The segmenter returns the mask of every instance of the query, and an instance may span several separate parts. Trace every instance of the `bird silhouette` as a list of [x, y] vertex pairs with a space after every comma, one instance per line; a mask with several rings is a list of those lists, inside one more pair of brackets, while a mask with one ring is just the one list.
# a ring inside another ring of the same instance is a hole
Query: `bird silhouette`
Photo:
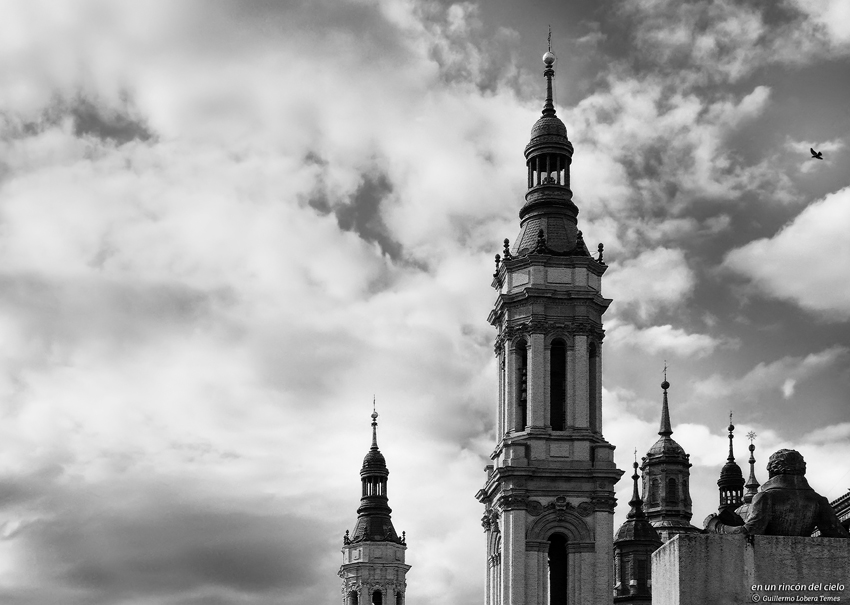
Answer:
[[812, 148], [810, 148], [811, 153], [812, 155], [812, 159], [816, 159], [823, 160], [823, 156], [822, 152], [817, 152]]

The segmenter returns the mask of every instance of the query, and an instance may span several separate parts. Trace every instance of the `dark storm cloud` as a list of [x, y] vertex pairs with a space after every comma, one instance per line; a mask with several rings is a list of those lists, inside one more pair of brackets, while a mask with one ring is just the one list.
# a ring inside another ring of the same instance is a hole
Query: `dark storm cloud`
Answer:
[[390, 182], [384, 174], [365, 175], [361, 185], [352, 197], [349, 204], [339, 206], [335, 211], [340, 228], [347, 231], [353, 231], [366, 241], [378, 243], [384, 253], [397, 261], [401, 256], [401, 245], [390, 237], [389, 232], [381, 216], [381, 206], [392, 193], [392, 187]]
[[25, 326], [29, 337], [49, 348], [57, 343], [106, 338], [117, 342], [129, 340], [146, 340], [162, 330], [170, 331], [181, 326], [188, 328], [219, 310], [227, 308], [235, 302], [233, 293], [228, 289], [202, 290], [177, 282], [130, 283], [105, 279], [55, 280], [31, 274], [21, 275], [0, 274], [0, 310], [20, 325]]
[[114, 603], [130, 597], [174, 596], [205, 590], [212, 594], [223, 591], [254, 594], [283, 590], [296, 591], [316, 581], [317, 560], [322, 558], [329, 546], [315, 535], [328, 535], [328, 529], [320, 519], [308, 519], [284, 513], [270, 514], [216, 511], [197, 503], [187, 502], [185, 495], [179, 498], [165, 497], [140, 508], [102, 510], [100, 496], [71, 496], [83, 506], [62, 511], [62, 515], [32, 523], [17, 538], [32, 558], [41, 562], [43, 574], [53, 580], [44, 587], [45, 593], [84, 590], [86, 603]]
[[153, 134], [141, 118], [131, 116], [118, 110], [104, 108], [85, 98], [79, 98], [70, 108], [70, 114], [74, 119], [74, 133], [78, 136], [92, 135], [101, 139], [114, 141], [119, 145], [134, 140], [146, 141], [152, 138]]
[[[322, 214], [334, 213], [340, 229], [355, 233], [367, 242], [377, 243], [383, 253], [396, 261], [402, 260], [402, 245], [393, 238], [381, 214], [382, 206], [387, 203], [393, 192], [392, 184], [386, 174], [378, 172], [374, 174], [364, 174], [357, 190], [345, 202], [333, 204], [322, 188], [313, 193], [307, 201], [308, 205]], [[311, 152], [305, 160], [309, 164], [313, 164], [325, 168], [327, 163]]]
[[92, 136], [105, 141], [111, 141], [119, 145], [135, 140], [148, 141], [155, 136], [129, 94], [125, 92], [120, 95], [120, 106], [111, 106], [96, 98], [90, 98], [81, 93], [70, 99], [55, 95], [50, 104], [43, 111], [37, 121], [22, 121], [18, 116], [11, 114], [0, 115], [0, 138], [5, 140], [35, 135], [51, 127], [59, 125], [67, 118], [72, 119], [74, 135], [79, 137]]

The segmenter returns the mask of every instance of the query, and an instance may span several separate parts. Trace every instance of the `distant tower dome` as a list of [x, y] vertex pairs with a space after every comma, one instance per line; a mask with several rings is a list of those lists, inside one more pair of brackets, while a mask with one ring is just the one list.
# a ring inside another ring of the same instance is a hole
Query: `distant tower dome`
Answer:
[[342, 592], [345, 605], [364, 605], [368, 603], [383, 603], [387, 605], [405, 605], [406, 573], [411, 567], [405, 563], [406, 539], [404, 532], [400, 538], [393, 526], [387, 495], [387, 479], [389, 474], [384, 457], [378, 449], [376, 433], [378, 413], [372, 410], [372, 444], [364, 459], [360, 473], [362, 489], [357, 521], [353, 532], [345, 531], [342, 548], [343, 562], [338, 573], [342, 581]]
[[730, 411], [728, 431], [729, 449], [727, 460], [721, 470], [720, 477], [717, 482], [720, 497], [719, 510], [722, 511], [727, 509], [733, 511], [743, 503], [743, 496], [744, 480], [742, 471], [735, 461], [733, 450], [733, 432], [735, 427], [732, 423], [732, 414]]

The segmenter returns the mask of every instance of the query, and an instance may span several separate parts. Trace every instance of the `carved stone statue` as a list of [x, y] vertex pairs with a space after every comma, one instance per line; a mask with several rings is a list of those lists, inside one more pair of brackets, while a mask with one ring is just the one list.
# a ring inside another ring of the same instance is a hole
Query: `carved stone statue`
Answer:
[[752, 535], [796, 536], [810, 536], [817, 526], [822, 537], [837, 537], [850, 538], [850, 534], [841, 524], [827, 499], [815, 492], [808, 484], [805, 478], [806, 464], [801, 454], [794, 450], [781, 449], [770, 457], [767, 467], [769, 478], [761, 487], [760, 491], [753, 498], [745, 521], [733, 513], [725, 515], [710, 515], [705, 521], [705, 530], [709, 533], [740, 533]]

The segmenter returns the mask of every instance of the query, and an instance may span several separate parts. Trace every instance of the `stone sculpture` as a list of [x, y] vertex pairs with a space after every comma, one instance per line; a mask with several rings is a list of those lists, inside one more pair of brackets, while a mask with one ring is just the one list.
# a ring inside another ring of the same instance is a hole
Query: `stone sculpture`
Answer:
[[753, 497], [746, 520], [731, 512], [719, 515], [709, 515], [704, 524], [706, 533], [788, 536], [810, 536], [816, 527], [822, 536], [850, 538], [850, 534], [841, 524], [827, 499], [815, 492], [805, 479], [806, 464], [801, 454], [794, 450], [782, 449], [771, 455], [767, 467], [769, 478], [761, 487], [760, 491]]

